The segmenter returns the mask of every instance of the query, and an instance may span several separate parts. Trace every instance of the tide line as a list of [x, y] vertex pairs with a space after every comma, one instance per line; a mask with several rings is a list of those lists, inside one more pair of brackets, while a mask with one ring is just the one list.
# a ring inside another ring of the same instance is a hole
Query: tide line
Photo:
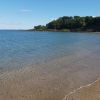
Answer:
[[70, 96], [76, 92], [83, 88], [90, 87], [91, 86], [100, 80], [100, 78], [97, 78], [97, 80], [87, 85], [83, 86], [80, 87], [74, 90], [66, 95], [63, 100], [69, 100], [69, 96]]

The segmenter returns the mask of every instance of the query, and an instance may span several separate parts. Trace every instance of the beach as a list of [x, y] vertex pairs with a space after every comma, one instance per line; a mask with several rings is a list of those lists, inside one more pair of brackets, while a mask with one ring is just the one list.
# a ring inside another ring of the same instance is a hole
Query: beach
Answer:
[[[96, 80], [100, 73], [100, 65], [99, 60], [100, 62], [100, 56], [99, 58], [98, 53], [97, 51], [95, 52], [88, 52], [87, 54], [79, 55], [76, 54], [76, 56], [63, 57], [40, 65], [34, 65], [28, 66], [19, 70], [14, 70], [10, 72], [6, 72], [0, 75], [0, 100], [63, 100], [63, 99], [65, 96], [66, 95], [75, 89], [79, 88], [81, 86], [86, 85]], [[33, 66], [38, 66], [36, 67]]]
[[90, 33], [76, 33], [48, 32], [38, 32], [16, 31], [0, 31], [0, 100], [60, 100], [67, 99], [66, 96], [68, 95], [75, 90], [76, 90], [83, 86], [86, 86], [96, 80], [100, 77], [100, 34]]
[[42, 0], [0, 0], [0, 100], [100, 100], [100, 0]]
[[65, 97], [64, 100], [78, 100], [76, 99], [81, 100], [99, 100], [100, 98], [100, 79], [97, 79], [97, 80], [85, 86], [79, 88], [75, 90]]

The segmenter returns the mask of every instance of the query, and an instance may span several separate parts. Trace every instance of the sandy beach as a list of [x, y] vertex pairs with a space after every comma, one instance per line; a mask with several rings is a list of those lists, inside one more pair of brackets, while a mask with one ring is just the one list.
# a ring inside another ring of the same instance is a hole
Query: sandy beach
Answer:
[[100, 100], [100, 0], [42, 0], [0, 0], [0, 100]]
[[40, 64], [27, 66], [24, 68], [17, 70], [10, 71], [6, 72], [3, 72], [0, 76], [0, 100], [63, 100], [64, 97], [69, 93], [75, 89], [79, 88], [81, 86], [86, 85], [94, 81], [99, 77], [100, 73], [100, 62], [99, 49], [95, 51], [81, 52], [83, 51], [73, 54], [75, 55], [71, 55], [63, 57]]
[[97, 80], [92, 83], [82, 87], [78, 89], [75, 89], [77, 90], [72, 92], [67, 96], [66, 96], [64, 100], [99, 100], [100, 98], [100, 79]]

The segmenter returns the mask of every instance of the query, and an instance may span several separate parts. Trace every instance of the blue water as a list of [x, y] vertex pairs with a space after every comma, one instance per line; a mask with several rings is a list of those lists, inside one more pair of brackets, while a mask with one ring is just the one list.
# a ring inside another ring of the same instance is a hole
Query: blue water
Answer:
[[58, 32], [40, 32], [22, 31], [5, 31], [1, 30], [0, 33], [0, 67], [1, 69], [6, 68], [19, 68], [33, 64], [36, 64], [50, 61], [51, 60], [59, 58], [65, 56], [72, 55], [81, 51], [86, 52], [84, 51], [94, 50], [100, 48], [100, 34], [92, 33], [82, 33]]

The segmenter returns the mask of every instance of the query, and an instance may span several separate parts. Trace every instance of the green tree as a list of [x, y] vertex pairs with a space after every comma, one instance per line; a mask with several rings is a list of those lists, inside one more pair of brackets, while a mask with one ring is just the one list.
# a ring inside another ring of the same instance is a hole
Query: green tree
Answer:
[[72, 30], [76, 31], [79, 30], [80, 31], [84, 30], [85, 31], [89, 31], [87, 30], [94, 31], [100, 31], [100, 17], [95, 17], [89, 16], [83, 17], [77, 16], [71, 17], [73, 16], [64, 16], [62, 17], [61, 17], [56, 20], [54, 20], [46, 24], [46, 26], [39, 25], [34, 27], [35, 30], [50, 30], [48, 29], [55, 30], [67, 30], [74, 31]]
[[38, 25], [39, 26], [34, 26], [34, 30], [46, 30], [46, 26]]

